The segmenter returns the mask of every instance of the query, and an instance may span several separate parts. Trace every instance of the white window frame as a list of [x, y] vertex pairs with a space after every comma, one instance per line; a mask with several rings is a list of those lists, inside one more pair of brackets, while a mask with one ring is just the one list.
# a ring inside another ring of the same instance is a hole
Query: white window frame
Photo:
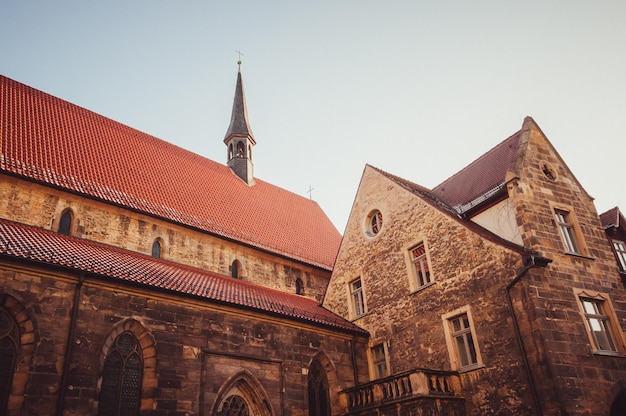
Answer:
[[[473, 370], [484, 367], [473, 319], [469, 305], [466, 305], [443, 315], [442, 316], [445, 336], [452, 368], [460, 372], [464, 372]], [[461, 361], [461, 357], [458, 348], [457, 338], [462, 337], [466, 348], [468, 339], [467, 334], [470, 334], [472, 344], [476, 358], [476, 362], [471, 362], [464, 365]], [[462, 316], [467, 316], [469, 326], [459, 331], [453, 330], [453, 321]]]
[[[388, 343], [385, 341], [381, 341], [379, 342], [374, 342], [368, 351], [370, 364], [370, 379], [373, 380], [377, 379], [384, 378], [390, 375], [390, 371], [388, 351]], [[382, 349], [382, 357], [376, 355], [376, 349]]]
[[[583, 320], [590, 344], [594, 353], [604, 355], [626, 355], [626, 342], [622, 331], [619, 325], [619, 321], [615, 313], [609, 294], [588, 290], [574, 288], [574, 292], [582, 319]], [[598, 338], [596, 331], [602, 334], [613, 343], [612, 348], [604, 348]], [[595, 311], [591, 311], [585, 308], [585, 300], [601, 306]]]
[[[352, 319], [356, 319], [364, 316], [367, 312], [367, 306], [363, 278], [360, 276], [348, 282], [348, 290], [349, 296], [350, 312]], [[359, 283], [359, 288], [355, 287], [355, 283]]]
[[621, 271], [626, 271], [626, 243], [623, 242], [625, 241], [617, 240], [612, 240], [614, 251], [618, 261], [619, 266]]
[[[416, 242], [412, 242], [404, 246], [403, 250], [405, 254], [405, 260], [409, 274], [409, 288], [411, 292], [415, 292], [427, 287], [435, 283], [435, 280], [430, 260], [430, 255], [428, 246], [425, 240], [417, 240]], [[420, 271], [423, 271], [424, 265], [429, 273], [428, 280], [423, 285], [420, 281]], [[414, 256], [413, 251], [420, 247], [424, 247], [424, 253], [417, 257]]]

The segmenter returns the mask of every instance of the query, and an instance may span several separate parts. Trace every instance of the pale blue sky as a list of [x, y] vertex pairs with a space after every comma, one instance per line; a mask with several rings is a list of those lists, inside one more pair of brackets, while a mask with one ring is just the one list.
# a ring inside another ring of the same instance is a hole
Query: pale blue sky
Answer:
[[429, 188], [436, 185], [518, 130], [527, 114], [535, 119], [596, 203], [599, 213], [619, 204], [626, 211], [623, 158], [626, 153], [625, 133], [621, 125], [626, 115], [626, 1], [318, 1], [108, 1], [104, 2], [0, 0], [0, 73], [224, 164], [227, 152], [222, 141], [229, 122], [237, 70], [237, 48], [244, 53], [242, 69], [251, 125], [256, 139], [255, 176], [306, 197], [310, 185], [314, 197], [342, 233], [366, 162]]

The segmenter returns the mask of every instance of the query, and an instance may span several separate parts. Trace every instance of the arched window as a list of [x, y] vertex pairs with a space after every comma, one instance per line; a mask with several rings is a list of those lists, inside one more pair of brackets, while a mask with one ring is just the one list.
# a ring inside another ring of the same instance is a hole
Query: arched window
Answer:
[[237, 145], [237, 157], [245, 157], [245, 146], [243, 142], [238, 142]]
[[0, 409], [2, 414], [6, 410], [12, 386], [12, 382], [17, 360], [19, 345], [19, 330], [13, 318], [4, 308], [0, 308]]
[[296, 294], [301, 295], [303, 294], [304, 290], [304, 286], [302, 280], [299, 278], [297, 278], [295, 282], [296, 292]]
[[61, 234], [66, 235], [70, 235], [72, 222], [72, 214], [71, 210], [68, 209], [63, 212], [60, 218], [60, 220], [58, 232]]
[[308, 391], [309, 413], [310, 416], [330, 416], [331, 414], [329, 390], [328, 380], [324, 369], [320, 363], [315, 359], [311, 364], [308, 375]]
[[222, 409], [218, 412], [218, 416], [249, 416], [250, 414], [248, 406], [245, 400], [241, 396], [237, 395], [232, 395], [225, 400], [222, 406]]
[[98, 415], [106, 416], [138, 415], [140, 406], [143, 369], [143, 363], [142, 350], [136, 337], [130, 332], [122, 332], [116, 339], [104, 362], [101, 389], [99, 398]]
[[157, 258], [161, 258], [161, 244], [159, 240], [158, 239], [154, 241], [152, 247], [152, 257]]
[[238, 260], [234, 260], [231, 266], [231, 277], [237, 279], [239, 278], [240, 270], [240, 263]]
[[228, 160], [231, 160], [233, 157], [233, 144], [231, 143], [228, 147]]

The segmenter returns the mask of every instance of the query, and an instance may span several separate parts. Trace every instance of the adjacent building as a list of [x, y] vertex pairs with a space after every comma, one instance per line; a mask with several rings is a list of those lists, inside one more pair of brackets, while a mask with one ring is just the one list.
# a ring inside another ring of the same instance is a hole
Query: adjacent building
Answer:
[[368, 165], [364, 170], [323, 305], [370, 332], [368, 356], [371, 382], [343, 392], [351, 414], [438, 414], [499, 415], [626, 415], [626, 345], [624, 335], [626, 324], [626, 292], [619, 264], [624, 258], [623, 216], [616, 209], [602, 216], [611, 240], [610, 244], [592, 199], [532, 118], [526, 118], [521, 129], [435, 188], [428, 189]]

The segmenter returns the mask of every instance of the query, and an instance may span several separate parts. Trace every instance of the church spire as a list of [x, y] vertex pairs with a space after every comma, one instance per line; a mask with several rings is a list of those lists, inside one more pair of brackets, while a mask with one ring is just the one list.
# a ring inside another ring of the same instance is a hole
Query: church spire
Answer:
[[228, 150], [227, 160], [227, 164], [233, 171], [238, 176], [249, 185], [254, 184], [252, 156], [252, 148], [256, 143], [248, 119], [246, 103], [241, 73], [241, 59], [237, 62], [239, 67], [230, 124], [226, 133], [224, 140]]

